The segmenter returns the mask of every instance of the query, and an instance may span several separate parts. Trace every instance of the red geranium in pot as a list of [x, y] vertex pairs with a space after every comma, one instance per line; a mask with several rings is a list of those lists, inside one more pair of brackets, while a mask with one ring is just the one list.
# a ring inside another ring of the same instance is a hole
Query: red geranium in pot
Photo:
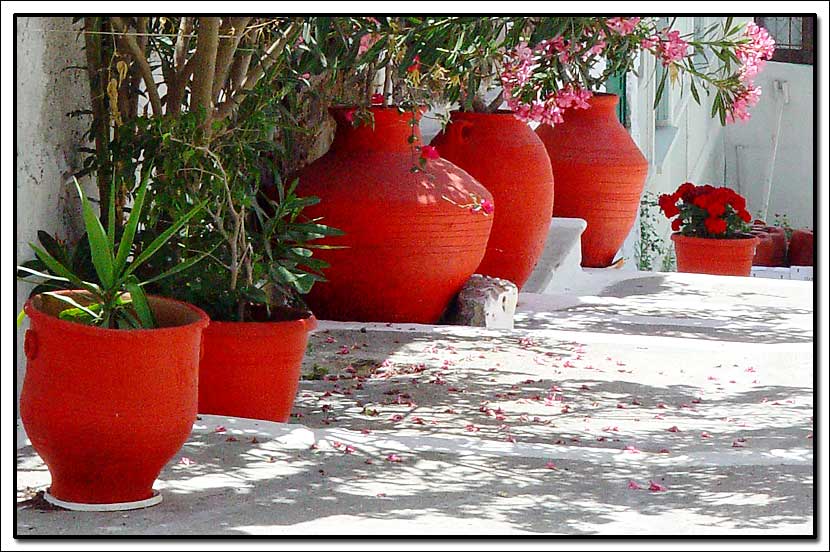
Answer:
[[758, 238], [749, 233], [747, 224], [752, 218], [747, 210], [745, 199], [728, 187], [700, 186], [687, 182], [683, 184], [672, 194], [661, 195], [658, 200], [660, 208], [667, 218], [671, 219], [672, 239], [675, 245], [678, 271], [722, 275], [749, 276]]

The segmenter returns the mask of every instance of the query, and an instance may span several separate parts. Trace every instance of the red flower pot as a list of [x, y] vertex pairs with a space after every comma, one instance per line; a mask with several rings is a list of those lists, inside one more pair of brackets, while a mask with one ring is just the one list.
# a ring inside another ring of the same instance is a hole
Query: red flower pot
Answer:
[[511, 112], [487, 113], [453, 112], [447, 128], [431, 142], [443, 157], [465, 170], [482, 184], [493, 194], [496, 210], [486, 253], [476, 273], [507, 279], [521, 288], [529, 277], [543, 251], [549, 228], [554, 196], [554, 182], [549, 160], [544, 145], [528, 125], [516, 119]]
[[718, 239], [684, 236], [678, 233], [673, 233], [671, 238], [675, 246], [678, 272], [739, 276], [750, 276], [752, 264], [759, 238], [748, 234], [744, 237], [732, 239]]
[[[469, 206], [475, 198], [492, 201], [492, 195], [470, 175], [445, 159], [428, 159], [425, 171], [411, 172], [418, 162], [418, 154], [409, 144], [411, 113], [399, 113], [396, 108], [373, 108], [374, 125], [353, 126], [348, 115], [352, 110], [337, 108], [331, 111], [338, 125], [334, 141], [328, 153], [300, 171], [299, 195], [320, 197], [320, 203], [304, 210], [311, 217], [322, 217], [322, 223], [344, 230], [345, 235], [319, 242], [346, 248], [319, 251], [314, 254], [331, 263], [325, 274], [328, 281], [316, 283], [306, 302], [320, 318], [340, 320], [435, 323], [479, 264], [484, 254], [493, 219], [482, 211], [472, 212]], [[417, 125], [413, 128], [420, 144], [420, 134]]]
[[289, 418], [299, 383], [302, 359], [305, 352], [309, 334], [316, 326], [317, 322], [312, 313], [282, 308], [271, 320], [285, 318], [281, 321], [255, 322], [220, 322], [212, 321], [204, 333], [204, 352], [199, 371], [199, 413], [210, 414], [285, 422]]
[[595, 94], [589, 101], [591, 107], [587, 109], [568, 109], [564, 115], [565, 122], [555, 126], [541, 125], [535, 130], [546, 146], [551, 162], [556, 185], [556, 200], [553, 211], [554, 216], [586, 219], [587, 227], [582, 236], [582, 267], [605, 267], [610, 265], [636, 220], [640, 198], [648, 172], [648, 163], [617, 117], [616, 108], [619, 98], [612, 94]]
[[806, 229], [794, 230], [789, 245], [789, 261], [792, 266], [814, 266], [814, 254], [813, 231]]
[[39, 295], [29, 299], [24, 308], [32, 323], [24, 339], [27, 365], [20, 402], [20, 415], [32, 446], [45, 462], [52, 477], [48, 498], [73, 509], [126, 509], [160, 501], [160, 495], [154, 495], [152, 485], [163, 467], [177, 452], [190, 434], [197, 411], [197, 382], [201, 336], [209, 321], [205, 313], [191, 305], [157, 297], [148, 298], [160, 327], [146, 330], [123, 330], [103, 329], [57, 319], [57, 313], [67, 305], [49, 296]]
[[783, 228], [759, 225], [752, 227], [751, 233], [759, 238], [759, 242], [757, 246], [755, 256], [753, 260], [753, 266], [779, 267], [787, 267], [787, 241], [786, 234]]

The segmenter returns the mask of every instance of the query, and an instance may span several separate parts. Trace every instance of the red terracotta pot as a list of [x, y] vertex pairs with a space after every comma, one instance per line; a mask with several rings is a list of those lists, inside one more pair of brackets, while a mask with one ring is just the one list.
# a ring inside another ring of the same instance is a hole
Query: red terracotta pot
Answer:
[[556, 185], [556, 200], [553, 211], [554, 216], [586, 219], [587, 227], [582, 236], [582, 267], [606, 267], [612, 263], [636, 219], [640, 198], [648, 172], [648, 163], [617, 117], [616, 108], [619, 98], [612, 94], [595, 94], [589, 101], [590, 109], [569, 109], [564, 115], [565, 122], [555, 126], [541, 125], [535, 130], [546, 146], [551, 162]]
[[[400, 114], [396, 108], [373, 108], [374, 126], [353, 126], [347, 119], [348, 109], [338, 108], [331, 111], [338, 125], [334, 141], [328, 153], [301, 171], [298, 195], [319, 197], [321, 202], [303, 211], [312, 217], [322, 217], [322, 222], [344, 231], [345, 235], [320, 242], [347, 248], [315, 251], [315, 255], [331, 263], [325, 274], [328, 282], [317, 282], [305, 301], [320, 318], [339, 320], [435, 323], [483, 258], [493, 220], [493, 216], [469, 210], [474, 197], [492, 201], [492, 195], [470, 175], [445, 159], [427, 160], [426, 172], [412, 172], [419, 155], [409, 145], [411, 113]], [[416, 125], [415, 130], [420, 144], [420, 133]]]
[[678, 233], [673, 233], [671, 238], [675, 246], [678, 272], [739, 276], [750, 276], [752, 263], [759, 240], [757, 236], [747, 235], [742, 238], [728, 239], [718, 239], [684, 236]]
[[254, 322], [220, 322], [212, 321], [204, 333], [204, 352], [199, 371], [199, 413], [210, 414], [284, 422], [289, 418], [299, 383], [302, 359], [305, 352], [309, 334], [318, 324], [312, 313], [283, 309], [284, 321]]
[[795, 266], [814, 266], [814, 252], [813, 231], [806, 229], [794, 230], [789, 245], [789, 257], [790, 265]]
[[160, 328], [145, 330], [122, 330], [104, 329], [61, 320], [55, 316], [66, 304], [51, 297], [39, 294], [28, 301], [24, 308], [32, 323], [25, 336], [27, 364], [20, 402], [20, 416], [33, 447], [48, 466], [52, 479], [48, 495], [74, 509], [85, 509], [91, 505], [109, 505], [116, 509], [139, 507], [134, 503], [155, 499], [152, 485], [163, 467], [179, 450], [190, 434], [197, 411], [197, 382], [201, 336], [210, 319], [204, 312], [188, 304], [156, 297], [148, 297]]
[[432, 141], [442, 156], [468, 172], [492, 193], [497, 207], [486, 253], [476, 273], [507, 279], [521, 288], [528, 279], [543, 251], [549, 228], [554, 196], [554, 182], [549, 160], [544, 145], [528, 125], [516, 119], [510, 111], [494, 113], [453, 112], [445, 130]]
[[753, 225], [751, 233], [759, 238], [759, 242], [757, 246], [755, 256], [753, 260], [753, 266], [779, 267], [787, 267], [787, 241], [786, 234], [783, 228], [761, 225]]

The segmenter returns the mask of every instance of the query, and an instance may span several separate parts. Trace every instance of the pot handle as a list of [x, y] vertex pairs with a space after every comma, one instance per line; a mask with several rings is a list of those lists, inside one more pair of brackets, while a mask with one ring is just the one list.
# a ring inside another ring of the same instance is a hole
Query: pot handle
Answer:
[[466, 120], [459, 120], [451, 123], [450, 127], [450, 131], [453, 135], [453, 140], [458, 143], [465, 143], [468, 141], [473, 123]]
[[34, 361], [37, 356], [38, 350], [38, 341], [37, 336], [33, 329], [29, 328], [31, 329], [27, 329], [24, 338], [24, 352], [26, 356], [29, 361]]

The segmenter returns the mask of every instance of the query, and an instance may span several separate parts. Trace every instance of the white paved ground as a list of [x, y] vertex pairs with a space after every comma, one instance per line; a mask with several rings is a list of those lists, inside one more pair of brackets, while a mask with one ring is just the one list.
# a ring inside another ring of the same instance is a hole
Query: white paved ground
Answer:
[[303, 534], [613, 534], [811, 534], [813, 522], [813, 370], [812, 283], [689, 275], [596, 271], [560, 296], [522, 295], [515, 331], [489, 331], [472, 328], [323, 322], [309, 349], [294, 416], [288, 425], [202, 415], [189, 442], [164, 471], [157, 484], [165, 502], [147, 510], [102, 515], [46, 509], [35, 494], [49, 485], [48, 471], [29, 447], [20, 449], [18, 461], [18, 534]]

